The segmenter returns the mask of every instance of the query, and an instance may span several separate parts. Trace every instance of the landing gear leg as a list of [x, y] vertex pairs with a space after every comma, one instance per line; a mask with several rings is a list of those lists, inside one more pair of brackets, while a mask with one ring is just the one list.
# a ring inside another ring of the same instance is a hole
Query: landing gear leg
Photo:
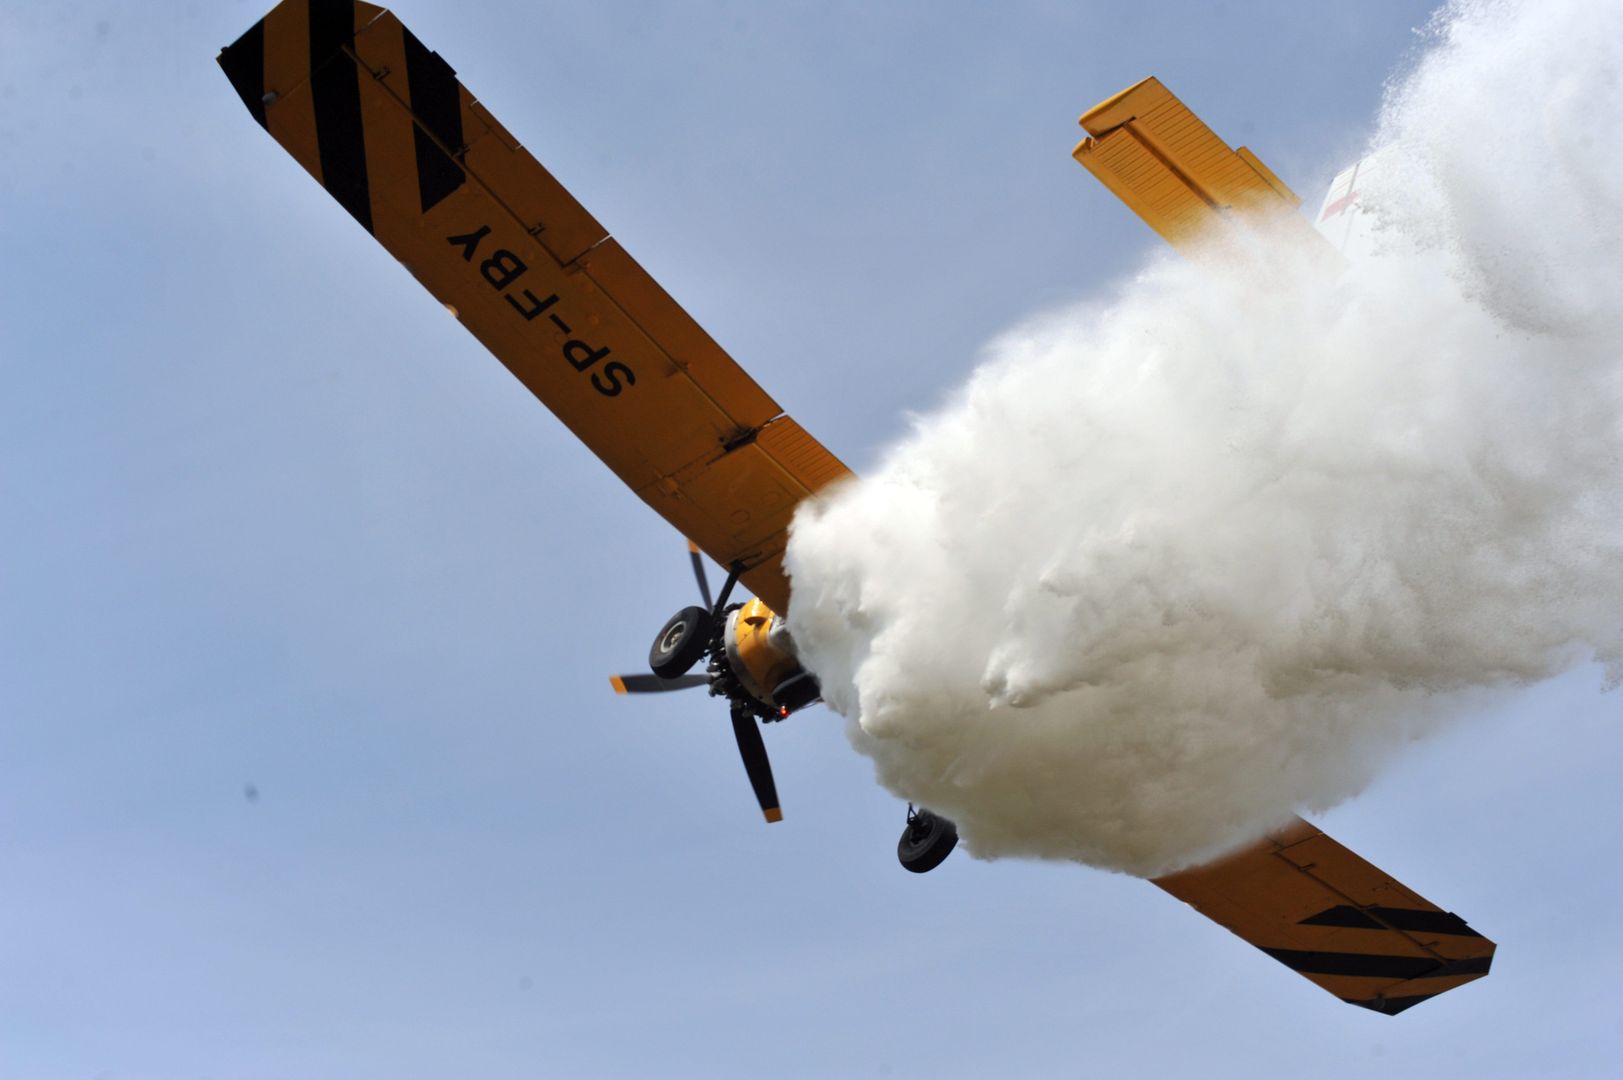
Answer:
[[904, 868], [914, 873], [925, 873], [940, 865], [954, 849], [958, 841], [958, 834], [953, 822], [922, 808], [916, 809], [909, 803], [907, 823], [898, 844], [898, 858]]

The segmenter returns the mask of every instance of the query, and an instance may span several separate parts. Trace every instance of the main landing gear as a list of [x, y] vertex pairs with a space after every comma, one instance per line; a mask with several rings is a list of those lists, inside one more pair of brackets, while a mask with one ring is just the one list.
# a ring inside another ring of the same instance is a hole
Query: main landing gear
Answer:
[[898, 843], [898, 858], [904, 868], [914, 873], [925, 873], [940, 865], [954, 849], [958, 841], [958, 833], [953, 822], [926, 809], [916, 809], [909, 803], [906, 826]]
[[655, 675], [666, 680], [678, 679], [704, 658], [714, 633], [715, 616], [704, 607], [692, 606], [682, 609], [668, 621], [656, 637], [649, 653], [649, 666]]

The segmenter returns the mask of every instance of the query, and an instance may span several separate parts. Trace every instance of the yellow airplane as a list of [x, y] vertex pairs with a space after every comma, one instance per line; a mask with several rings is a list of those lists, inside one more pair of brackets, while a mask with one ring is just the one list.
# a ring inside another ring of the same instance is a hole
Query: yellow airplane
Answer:
[[[728, 701], [741, 756], [767, 822], [782, 816], [759, 724], [785, 718], [821, 696], [815, 676], [799, 664], [781, 618], [792, 600], [782, 560], [795, 506], [850, 471], [797, 423], [705, 332], [459, 82], [452, 68], [386, 10], [357, 0], [285, 0], [219, 55], [219, 63], [254, 119], [633, 491], [687, 538], [703, 604], [682, 609], [659, 631], [649, 655], [652, 674], [613, 676], [616, 691], [642, 694], [702, 685]], [[1495, 947], [1458, 917], [1428, 902], [1304, 821], [1293, 824], [1214, 863], [1162, 877], [1155, 883], [1343, 1000], [1391, 1015], [1487, 973]], [[1170, 242], [1182, 246], [1234, 216], [1294, 208], [1300, 201], [1249, 150], [1231, 150], [1155, 79], [1147, 80], [1089, 110], [1075, 156]], [[945, 859], [958, 838], [950, 820], [912, 807], [897, 851], [905, 867], [922, 873]], [[729, 569], [724, 586], [712, 600], [699, 553]], [[1320, 242], [1312, 228], [1295, 214], [1273, 214], [1310, 243]], [[755, 598], [728, 604], [739, 583]]]

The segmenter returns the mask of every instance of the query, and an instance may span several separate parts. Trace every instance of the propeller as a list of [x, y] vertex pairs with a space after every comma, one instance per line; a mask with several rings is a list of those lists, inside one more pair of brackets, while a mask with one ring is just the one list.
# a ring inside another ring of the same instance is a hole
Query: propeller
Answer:
[[[748, 778], [767, 823], [782, 821], [782, 813], [761, 730], [753, 710], [742, 701], [732, 700], [731, 717], [735, 737]], [[616, 693], [625, 695], [668, 692], [712, 684], [709, 674], [684, 674], [668, 679], [652, 674], [622, 674], [609, 676]], [[742, 563], [734, 563], [718, 598], [713, 599], [699, 549], [690, 539], [688, 546], [695, 578], [711, 625], [717, 626], [733, 589], [744, 568]], [[658, 668], [665, 657], [675, 660], [667, 669], [680, 668], [683, 645], [662, 644], [657, 638], [653, 663]], [[692, 627], [703, 613], [686, 609], [674, 617], [662, 634], [681, 635], [682, 620]]]
[[739, 703], [734, 702], [731, 711], [733, 729], [743, 763], [766, 821], [772, 823], [783, 820], [771, 768], [760, 727], [753, 715]]
[[699, 589], [705, 608], [713, 611], [715, 606], [708, 583], [700, 551], [695, 543], [689, 540], [688, 545], [692, 565]]

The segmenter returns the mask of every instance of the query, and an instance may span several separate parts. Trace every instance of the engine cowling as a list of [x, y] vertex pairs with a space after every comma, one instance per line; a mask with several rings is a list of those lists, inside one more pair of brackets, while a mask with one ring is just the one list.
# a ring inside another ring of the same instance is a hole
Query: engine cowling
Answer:
[[814, 677], [801, 666], [784, 620], [757, 597], [728, 613], [723, 634], [727, 665], [745, 693], [762, 705], [785, 714], [817, 700], [820, 692]]

